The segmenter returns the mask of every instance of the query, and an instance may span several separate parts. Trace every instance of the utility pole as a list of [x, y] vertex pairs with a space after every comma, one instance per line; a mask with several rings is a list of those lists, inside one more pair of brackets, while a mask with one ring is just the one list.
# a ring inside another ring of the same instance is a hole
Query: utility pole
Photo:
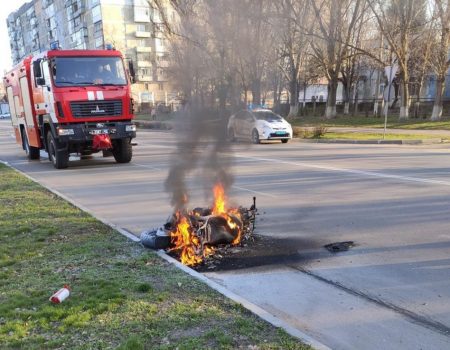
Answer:
[[[397, 66], [394, 66], [397, 59], [396, 59], [392, 61], [392, 52], [391, 54], [391, 64], [390, 66], [385, 68], [385, 72], [388, 77], [388, 82], [389, 86], [388, 87], [388, 91], [387, 102], [385, 108], [385, 117], [384, 124], [383, 141], [385, 138], [386, 131], [387, 125], [387, 118], [388, 110], [390, 102], [391, 88], [393, 79], [395, 76], [397, 72], [398, 68]], [[389, 74], [386, 73], [389, 68]]]
[[[380, 95], [380, 88], [381, 78], [380, 69], [378, 69], [377, 72], [376, 89], [375, 94], [375, 98], [373, 116], [378, 117], [379, 115], [379, 111], [378, 102]], [[380, 50], [381, 48], [380, 55], [380, 60], [382, 63], [383, 59], [383, 54], [384, 46], [383, 39], [383, 35], [381, 32], [380, 43]], [[381, 102], [381, 110], [383, 110], [384, 104], [384, 99], [382, 99]]]

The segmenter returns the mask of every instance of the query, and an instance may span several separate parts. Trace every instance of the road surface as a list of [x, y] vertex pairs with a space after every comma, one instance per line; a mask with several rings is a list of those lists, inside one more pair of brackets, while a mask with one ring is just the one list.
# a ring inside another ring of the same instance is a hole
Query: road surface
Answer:
[[[412, 146], [313, 144], [292, 142], [287, 144], [234, 145], [234, 171], [235, 181], [230, 195], [234, 203], [249, 206], [254, 194], [261, 214], [258, 218], [257, 230], [259, 234], [275, 238], [285, 250], [269, 247], [257, 258], [243, 259], [241, 268], [204, 273], [210, 278], [334, 349], [450, 349], [450, 146]], [[28, 161], [23, 152], [14, 142], [8, 121], [0, 121], [0, 159], [21, 170], [45, 186], [58, 191], [103, 218], [137, 235], [145, 229], [160, 226], [171, 212], [168, 195], [163, 188], [175, 147], [174, 136], [169, 132], [139, 131], [133, 159], [130, 164], [116, 164], [113, 159], [96, 156], [91, 159], [72, 161], [66, 170], [55, 170], [47, 159]], [[207, 205], [201, 172], [193, 170], [189, 175], [193, 205]], [[347, 252], [331, 253], [322, 247], [326, 244], [341, 241], [354, 241], [356, 245]]]

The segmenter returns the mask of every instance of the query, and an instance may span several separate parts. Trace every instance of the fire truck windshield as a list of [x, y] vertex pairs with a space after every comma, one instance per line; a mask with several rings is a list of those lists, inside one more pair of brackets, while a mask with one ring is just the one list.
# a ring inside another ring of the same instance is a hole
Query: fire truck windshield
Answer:
[[126, 85], [127, 83], [124, 66], [121, 57], [55, 57], [52, 64], [52, 69], [55, 86], [61, 87], [74, 86], [105, 85]]

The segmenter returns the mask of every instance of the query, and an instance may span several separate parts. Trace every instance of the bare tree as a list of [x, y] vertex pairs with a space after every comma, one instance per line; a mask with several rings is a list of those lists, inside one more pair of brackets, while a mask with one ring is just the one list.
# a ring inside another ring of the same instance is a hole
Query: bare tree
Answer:
[[401, 96], [400, 119], [409, 119], [409, 86], [410, 72], [408, 64], [411, 54], [411, 45], [418, 36], [420, 32], [420, 28], [424, 25], [426, 13], [426, 0], [392, 0], [388, 1], [380, 0], [367, 0], [370, 7], [377, 21], [379, 28], [395, 56], [400, 69], [399, 73], [401, 81]]
[[276, 42], [280, 42], [278, 51], [279, 57], [279, 62], [278, 67], [281, 71], [285, 79], [288, 83], [290, 106], [289, 116], [297, 116], [299, 104], [299, 97], [300, 75], [302, 68], [306, 64], [310, 38], [305, 32], [304, 28], [309, 28], [313, 17], [308, 5], [308, 0], [281, 0], [274, 3], [273, 29], [275, 34]]
[[[366, 34], [364, 30], [368, 27], [364, 17], [365, 12], [363, 8], [361, 18], [355, 23], [355, 27], [350, 36], [347, 49], [347, 55], [343, 59], [341, 66], [341, 75], [340, 80], [342, 83], [344, 96], [344, 115], [349, 115], [349, 110], [352, 91], [356, 97], [357, 85], [362, 73], [361, 66], [362, 55], [360, 51], [363, 47], [362, 40], [363, 42], [363, 36]], [[366, 61], [367, 57], [365, 57]]]
[[448, 0], [433, 0], [434, 9], [434, 13], [436, 20], [438, 44], [433, 49], [432, 64], [434, 71], [437, 75], [436, 88], [433, 110], [431, 118], [433, 120], [438, 120], [442, 117], [443, 103], [443, 98], [445, 87], [445, 78], [450, 65], [450, 61], [448, 55], [450, 47], [450, 8]]
[[309, 0], [315, 14], [315, 18], [317, 25], [309, 32], [313, 38], [311, 46], [315, 57], [319, 63], [323, 73], [328, 80], [328, 95], [326, 109], [326, 118], [332, 118], [336, 116], [336, 103], [339, 78], [342, 66], [348, 54], [349, 45], [358, 21], [361, 20], [362, 8], [362, 4], [364, 0]]

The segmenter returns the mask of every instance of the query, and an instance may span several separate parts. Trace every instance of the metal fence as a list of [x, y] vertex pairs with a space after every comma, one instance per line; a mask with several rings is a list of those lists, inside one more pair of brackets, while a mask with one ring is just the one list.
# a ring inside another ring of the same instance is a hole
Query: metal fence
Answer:
[[[377, 101], [375, 99], [360, 99], [357, 103], [351, 102], [349, 103], [347, 115], [354, 116], [364, 116], [368, 117], [373, 116], [384, 116], [384, 109], [385, 103], [381, 98]], [[409, 114], [410, 118], [417, 118], [426, 119], [431, 116], [434, 103], [434, 101], [428, 98], [421, 98], [411, 97], [409, 105]], [[326, 101], [320, 101], [308, 100], [304, 102], [302, 100], [299, 104], [298, 116], [314, 116], [321, 117], [325, 115], [326, 107]], [[400, 100], [391, 101], [388, 111], [388, 116], [399, 116], [400, 108]], [[284, 116], [288, 116], [290, 109], [290, 105], [285, 103], [278, 106], [274, 107], [274, 111]], [[444, 101], [443, 106], [443, 112], [442, 117], [446, 118], [450, 117], [450, 101]], [[336, 107], [337, 115], [345, 115], [345, 102], [337, 102]], [[375, 106], [377, 102], [377, 109]]]

